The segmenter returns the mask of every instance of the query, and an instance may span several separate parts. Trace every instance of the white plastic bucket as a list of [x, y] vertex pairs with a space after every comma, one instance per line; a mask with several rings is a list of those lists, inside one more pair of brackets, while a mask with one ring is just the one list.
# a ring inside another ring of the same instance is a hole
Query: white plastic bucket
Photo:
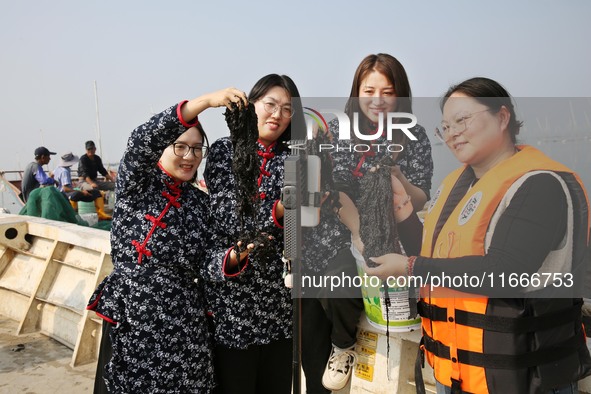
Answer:
[[110, 211], [113, 211], [115, 203], [115, 192], [113, 191], [107, 191], [105, 194], [105, 201], [106, 209]]
[[[361, 290], [364, 304], [365, 313], [368, 323], [373, 327], [384, 332], [388, 329], [389, 332], [406, 332], [415, 330], [420, 328], [421, 322], [420, 316], [410, 316], [409, 293], [409, 287], [388, 287], [381, 281], [375, 280], [364, 280]], [[368, 275], [363, 271], [364, 258], [352, 244], [351, 249], [352, 253], [356, 260], [359, 276]], [[390, 307], [386, 308], [386, 295], [387, 293], [390, 301]]]
[[84, 213], [79, 215], [81, 218], [82, 219], [87, 222], [89, 226], [93, 226], [97, 224], [98, 222], [98, 215], [95, 213]]

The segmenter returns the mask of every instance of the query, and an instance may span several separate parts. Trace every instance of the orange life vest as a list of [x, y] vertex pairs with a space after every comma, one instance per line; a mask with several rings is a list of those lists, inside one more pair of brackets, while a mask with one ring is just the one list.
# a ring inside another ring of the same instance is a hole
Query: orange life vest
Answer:
[[[427, 286], [421, 289], [420, 309], [422, 313], [423, 349], [429, 363], [434, 369], [437, 381], [456, 390], [475, 393], [504, 392], [498, 387], [512, 387], [511, 392], [536, 392], [546, 387], [551, 388], [555, 382], [544, 369], [527, 372], [538, 362], [553, 362], [567, 358], [576, 359], [578, 370], [570, 373], [567, 382], [576, 380], [590, 371], [591, 363], [580, 325], [580, 299], [555, 300], [491, 299], [484, 296], [471, 295], [443, 287], [431, 288]], [[574, 251], [569, 250], [563, 265], [565, 270], [570, 271], [570, 264], [582, 264], [582, 250], [586, 250], [589, 240], [589, 214], [588, 203], [581, 180], [570, 169], [548, 157], [533, 147], [521, 146], [519, 152], [488, 171], [463, 197], [455, 207], [450, 206], [449, 197], [461, 178], [467, 175], [465, 166], [447, 176], [433, 198], [425, 218], [421, 257], [448, 258], [485, 254], [496, 224], [495, 220], [506, 207], [520, 179], [536, 171], [551, 172], [561, 179], [570, 205], [569, 212], [584, 215], [583, 220], [569, 221], [570, 227], [567, 232], [576, 242]], [[567, 334], [561, 325], [562, 333], [550, 344], [532, 337], [540, 331], [550, 335], [557, 324], [541, 322], [547, 316], [561, 316], [562, 324], [575, 323]], [[560, 354], [546, 355], [551, 345], [571, 347]], [[437, 227], [442, 213], [452, 210], [442, 226]], [[501, 317], [495, 314], [499, 305], [510, 312]], [[504, 346], [496, 347], [493, 341], [502, 341]], [[508, 343], [516, 345], [509, 351], [505, 348]], [[529, 343], [527, 348], [521, 347], [520, 343]], [[564, 375], [558, 377], [564, 383]]]

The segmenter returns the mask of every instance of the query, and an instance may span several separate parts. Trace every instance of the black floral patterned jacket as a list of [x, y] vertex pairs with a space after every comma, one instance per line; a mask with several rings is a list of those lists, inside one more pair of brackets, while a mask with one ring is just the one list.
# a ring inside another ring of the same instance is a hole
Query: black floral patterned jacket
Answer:
[[[333, 179], [338, 190], [347, 193], [355, 202], [359, 195], [360, 181], [364, 174], [381, 159], [390, 153], [384, 147], [390, 143], [383, 135], [376, 140], [368, 143], [382, 146], [380, 150], [374, 149], [362, 155], [356, 152], [352, 140], [338, 140], [338, 121], [334, 120], [329, 123], [329, 131], [332, 135], [334, 141], [338, 141], [339, 150], [332, 153], [333, 163]], [[335, 256], [339, 250], [350, 247], [351, 236], [349, 231], [332, 212], [322, 211], [320, 224], [316, 227], [304, 230], [303, 266], [304, 272], [319, 273], [325, 270], [329, 260]], [[430, 141], [423, 126], [417, 125], [410, 130], [417, 140], [408, 142], [403, 152], [396, 160], [396, 164], [400, 166], [401, 171], [412, 184], [422, 189], [429, 196], [433, 171], [433, 164]], [[362, 152], [366, 147], [360, 147]]]
[[155, 392], [178, 393], [208, 393], [214, 385], [210, 335], [206, 323], [202, 281], [198, 276], [203, 259], [207, 234], [206, 224], [208, 196], [189, 184], [176, 181], [157, 164], [163, 150], [192, 125], [181, 118], [180, 103], [155, 116], [132, 132], [119, 168], [116, 184], [116, 199], [111, 232], [112, 259], [115, 269], [99, 286], [91, 298], [87, 307], [114, 325], [111, 332], [114, 356], [106, 367], [109, 391], [120, 393]]
[[267, 344], [273, 341], [291, 337], [291, 307], [290, 290], [284, 286], [282, 257], [283, 243], [283, 222], [275, 217], [275, 206], [280, 199], [284, 180], [284, 163], [287, 153], [280, 152], [275, 143], [266, 148], [259, 142], [258, 147], [260, 174], [258, 181], [258, 198], [260, 203], [255, 223], [246, 222], [247, 229], [271, 234], [275, 239], [264, 246], [272, 249], [272, 256], [264, 261], [252, 255], [246, 258], [236, 272], [228, 269], [226, 262], [231, 248], [239, 239], [240, 228], [236, 210], [235, 178], [232, 169], [232, 144], [229, 138], [221, 138], [212, 145], [207, 161], [204, 176], [210, 195], [210, 221], [211, 237], [208, 249], [208, 263], [206, 269], [206, 296], [209, 309], [213, 317], [216, 343], [226, 347], [243, 349], [251, 345]]

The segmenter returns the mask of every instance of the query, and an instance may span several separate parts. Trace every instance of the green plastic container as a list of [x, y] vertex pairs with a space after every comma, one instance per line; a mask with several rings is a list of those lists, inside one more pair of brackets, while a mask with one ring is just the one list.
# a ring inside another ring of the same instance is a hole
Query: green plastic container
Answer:
[[94, 202], [87, 202], [79, 201], [78, 204], [78, 211], [79, 215], [81, 215], [89, 213], [96, 213], [96, 210]]

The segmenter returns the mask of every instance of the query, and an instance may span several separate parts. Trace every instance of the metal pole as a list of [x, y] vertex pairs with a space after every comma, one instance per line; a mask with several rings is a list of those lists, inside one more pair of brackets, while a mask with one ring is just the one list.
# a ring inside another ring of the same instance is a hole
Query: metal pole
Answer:
[[103, 157], [102, 146], [101, 134], [100, 130], [99, 111], [98, 95], [97, 90], [97, 83], [95, 79], [94, 81], [94, 87], [95, 101], [96, 123], [97, 130], [98, 144], [99, 155], [103, 160], [103, 162], [105, 162], [105, 158]]
[[293, 321], [292, 325], [293, 329], [293, 348], [292, 371], [293, 380], [292, 383], [292, 394], [301, 394], [301, 260], [302, 256], [301, 245], [301, 217], [302, 191], [303, 168], [304, 159], [297, 151], [285, 160], [285, 177], [282, 201], [285, 209], [284, 220], [284, 236], [285, 242], [284, 257], [291, 261], [292, 279]]

